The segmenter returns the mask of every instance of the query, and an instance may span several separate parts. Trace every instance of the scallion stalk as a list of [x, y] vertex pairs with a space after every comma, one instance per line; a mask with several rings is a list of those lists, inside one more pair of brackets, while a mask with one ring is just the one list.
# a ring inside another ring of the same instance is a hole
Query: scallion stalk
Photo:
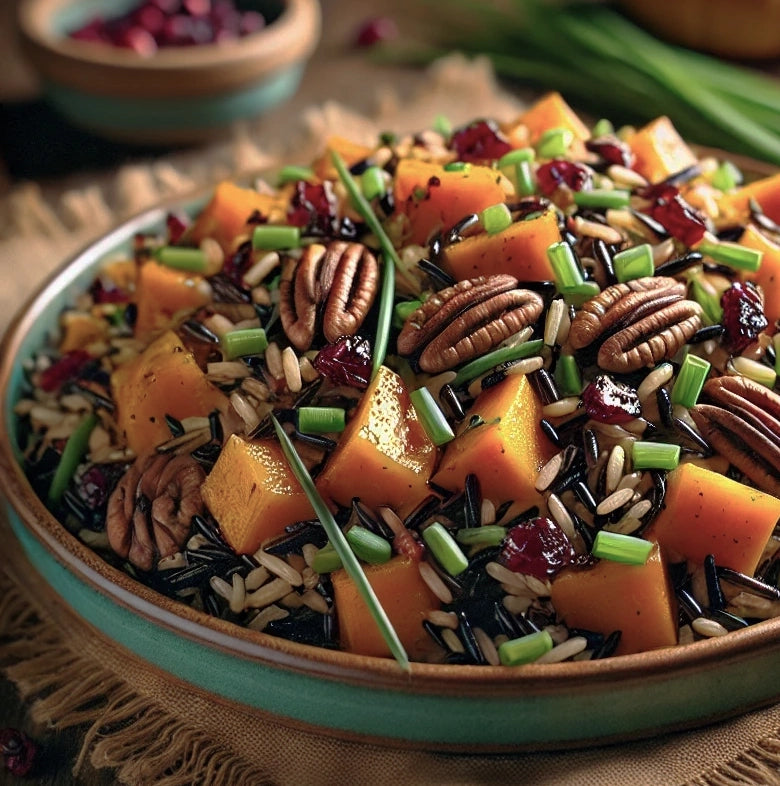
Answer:
[[312, 434], [319, 433], [338, 433], [343, 431], [345, 427], [345, 412], [343, 408], [318, 406], [302, 406], [297, 408], [296, 414], [299, 431]]
[[463, 366], [458, 372], [450, 384], [454, 387], [464, 384], [486, 372], [500, 364], [532, 356], [539, 353], [545, 344], [542, 338], [536, 340], [528, 341], [512, 346], [499, 348], [479, 357]]
[[363, 194], [368, 201], [383, 196], [387, 190], [387, 185], [385, 181], [384, 172], [379, 166], [370, 166], [362, 173], [360, 183]]
[[156, 260], [164, 266], [183, 271], [198, 273], [202, 273], [206, 272], [208, 265], [208, 258], [205, 252], [200, 248], [181, 246], [162, 246], [155, 251], [154, 255]]
[[574, 356], [570, 354], [561, 354], [556, 365], [555, 375], [555, 379], [563, 395], [568, 396], [576, 396], [580, 395], [583, 389], [583, 384], [578, 364]]
[[512, 216], [508, 207], [504, 202], [489, 206], [482, 211], [480, 216], [483, 227], [488, 235], [493, 235], [498, 233], [512, 225]]
[[332, 544], [329, 542], [318, 550], [313, 559], [311, 567], [317, 574], [325, 574], [333, 572], [341, 568], [342, 564], [341, 559]]
[[279, 187], [291, 182], [302, 181], [311, 181], [314, 177], [314, 172], [311, 167], [298, 165], [285, 165], [280, 170], [277, 179], [277, 183]]
[[653, 547], [653, 542], [633, 536], [612, 532], [605, 530], [601, 530], [597, 532], [590, 554], [599, 559], [605, 559], [631, 565], [641, 565], [645, 564]]
[[617, 278], [620, 283], [640, 278], [653, 275], [655, 268], [652, 247], [647, 242], [616, 253], [613, 258], [613, 267]]
[[749, 248], [732, 242], [722, 241], [712, 241], [702, 240], [694, 248], [715, 261], [739, 270], [743, 270], [755, 273], [760, 267], [763, 255], [761, 250]]
[[554, 645], [551, 635], [547, 630], [542, 630], [524, 636], [506, 641], [500, 644], [498, 650], [500, 662], [505, 666], [516, 666], [531, 663], [552, 649]]
[[431, 552], [443, 569], [453, 577], [465, 571], [468, 567], [468, 560], [451, 534], [441, 523], [437, 521], [425, 528], [422, 532], [423, 539]]
[[272, 415], [271, 420], [290, 468], [306, 494], [332, 545], [341, 560], [344, 568], [356, 586], [358, 593], [366, 604], [393, 656], [404, 671], [409, 671], [409, 659], [404, 647], [386, 613], [381, 605], [358, 560], [351, 548], [345, 536], [319, 492], [290, 439], [277, 419]]
[[550, 245], [546, 252], [554, 273], [557, 285], [560, 291], [577, 287], [584, 282], [582, 271], [570, 244], [564, 241], [559, 241]]
[[594, 189], [574, 191], [572, 197], [575, 204], [579, 207], [599, 209], [620, 209], [629, 205], [630, 201], [630, 192], [623, 189], [594, 188]]
[[411, 402], [425, 431], [433, 443], [438, 447], [454, 439], [454, 433], [442, 411], [427, 388], [423, 387], [409, 393]]
[[97, 414], [91, 413], [84, 418], [74, 430], [68, 438], [51, 482], [48, 494], [49, 503], [55, 504], [59, 502], [77, 468], [87, 451], [90, 435], [99, 420]]
[[565, 156], [574, 139], [574, 134], [569, 128], [563, 127], [555, 127], [547, 130], [543, 133], [538, 142], [536, 148], [539, 157], [552, 159]]
[[296, 226], [286, 225], [260, 224], [254, 228], [252, 239], [253, 248], [257, 250], [274, 250], [291, 249], [300, 247], [300, 228]]
[[687, 408], [694, 407], [711, 368], [711, 364], [707, 360], [695, 355], [687, 354], [681, 366], [671, 392], [671, 400], [673, 404], [678, 404]]
[[632, 463], [634, 470], [649, 469], [661, 469], [670, 471], [678, 466], [681, 449], [679, 445], [672, 443], [666, 443], [635, 440], [632, 444], [631, 452]]
[[239, 357], [253, 356], [262, 354], [269, 345], [264, 328], [244, 328], [226, 332], [220, 338], [220, 346], [224, 355], [227, 360], [233, 360]]
[[392, 553], [392, 547], [389, 541], [361, 526], [355, 525], [346, 532], [346, 539], [354, 552], [361, 560], [370, 564], [382, 564], [390, 560]]
[[465, 546], [497, 546], [501, 544], [506, 536], [506, 528], [500, 525], [495, 525], [461, 528], [456, 534], [456, 538], [457, 542]]

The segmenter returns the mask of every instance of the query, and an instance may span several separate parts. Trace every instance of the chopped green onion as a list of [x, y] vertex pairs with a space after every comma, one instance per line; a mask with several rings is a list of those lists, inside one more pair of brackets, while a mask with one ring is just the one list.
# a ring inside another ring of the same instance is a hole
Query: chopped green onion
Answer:
[[653, 548], [653, 542], [633, 536], [603, 530], [599, 530], [596, 535], [591, 552], [594, 557], [632, 565], [641, 565], [645, 564], [649, 555]]
[[745, 270], [749, 272], [756, 272], [760, 267], [763, 255], [763, 251], [742, 246], [736, 243], [724, 241], [710, 241], [704, 240], [695, 245], [696, 250], [718, 262], [739, 270]]
[[240, 357], [259, 355], [263, 353], [268, 345], [266, 334], [264, 328], [247, 328], [229, 331], [220, 336], [220, 345], [227, 360], [233, 360]]
[[512, 216], [508, 206], [504, 203], [499, 203], [485, 208], [481, 213], [481, 221], [488, 235], [493, 235], [498, 233], [512, 225]]
[[422, 305], [422, 301], [414, 299], [416, 300], [402, 301], [397, 302], [394, 307], [393, 326], [400, 329], [406, 321], [408, 317]]
[[517, 191], [520, 196], [530, 196], [536, 193], [536, 185], [534, 173], [530, 162], [519, 162], [515, 167], [515, 173], [516, 187]]
[[729, 191], [735, 188], [743, 182], [743, 176], [741, 171], [730, 161], [726, 160], [721, 163], [712, 175], [711, 182], [714, 187], [724, 192]]
[[578, 364], [574, 356], [570, 354], [561, 354], [556, 365], [555, 375], [555, 379], [562, 393], [567, 396], [579, 396], [583, 389], [583, 385]]
[[342, 432], [345, 427], [345, 410], [337, 407], [303, 406], [296, 409], [298, 428], [302, 433], [323, 433]]
[[458, 161], [453, 161], [445, 164], [443, 168], [445, 171], [452, 172], [467, 172], [471, 169], [472, 165], [468, 162]]
[[458, 372], [450, 384], [455, 387], [470, 381], [500, 364], [532, 356], [539, 353], [544, 345], [543, 338], [531, 341], [527, 341], [514, 346], [502, 347], [477, 358], [463, 366]]
[[723, 315], [723, 310], [720, 304], [720, 296], [713, 293], [696, 278], [689, 279], [691, 294], [693, 298], [702, 308], [705, 315], [712, 325], [720, 323]]
[[208, 266], [208, 255], [201, 248], [197, 248], [181, 246], [162, 246], [156, 250], [154, 256], [159, 263], [167, 267], [179, 270], [197, 273], [206, 273]]
[[346, 538], [356, 555], [362, 560], [370, 564], [382, 564], [388, 561], [392, 555], [392, 548], [390, 542], [366, 528], [355, 524], [346, 533]]
[[630, 191], [622, 189], [594, 188], [594, 189], [575, 191], [573, 193], [573, 201], [578, 207], [595, 208], [619, 209], [628, 206], [630, 202]]
[[300, 247], [300, 228], [296, 226], [284, 225], [261, 224], [255, 227], [253, 232], [252, 243], [254, 249], [271, 250], [276, 250], [296, 248]]
[[647, 242], [621, 251], [613, 256], [613, 265], [616, 277], [620, 283], [640, 278], [654, 275], [655, 268], [652, 247]]
[[99, 421], [97, 414], [91, 413], [81, 421], [68, 438], [51, 482], [48, 494], [48, 498], [51, 503], [58, 503], [67, 487], [77, 468], [79, 463], [87, 452], [90, 434]]
[[560, 291], [568, 305], [572, 305], [578, 307], [588, 300], [600, 294], [601, 289], [597, 282], [592, 280], [587, 280], [577, 285], [560, 288]]
[[442, 114], [438, 114], [434, 119], [433, 126], [433, 130], [440, 134], [446, 141], [452, 136], [452, 123], [446, 115]]
[[435, 522], [422, 531], [423, 539], [433, 555], [442, 567], [452, 576], [457, 576], [468, 568], [468, 560], [453, 537], [440, 522]]
[[635, 440], [632, 444], [632, 463], [634, 470], [647, 469], [657, 469], [672, 470], [678, 466], [681, 449], [678, 444]]
[[327, 505], [321, 496], [287, 434], [275, 416], [271, 415], [271, 419], [285, 456], [291, 469], [304, 491], [349, 576], [355, 584], [359, 594], [368, 607], [383, 637], [395, 659], [404, 671], [409, 671], [409, 661], [407, 653], [385, 611], [381, 605], [359, 562]]
[[557, 158], [565, 155], [574, 140], [574, 134], [569, 128], [561, 127], [558, 127], [549, 129], [543, 133], [538, 142], [536, 148], [540, 157], [545, 158]]
[[687, 408], [693, 407], [696, 403], [702, 388], [711, 368], [711, 364], [707, 360], [695, 355], [687, 354], [682, 364], [671, 392], [671, 400], [673, 404], [678, 404]]
[[314, 571], [319, 574], [326, 574], [342, 568], [342, 561], [332, 544], [329, 542], [318, 550], [313, 559], [311, 566]]
[[614, 134], [615, 129], [612, 122], [606, 118], [600, 118], [594, 125], [591, 131], [592, 138], [597, 138]]
[[551, 636], [548, 631], [542, 630], [517, 638], [508, 640], [499, 645], [498, 651], [500, 662], [505, 666], [516, 666], [531, 663], [552, 649], [554, 644]]
[[536, 153], [533, 148], [529, 147], [512, 149], [502, 156], [497, 163], [497, 168], [502, 169], [512, 167], [522, 162], [534, 162]]
[[423, 387], [411, 392], [410, 398], [418, 417], [422, 424], [425, 431], [433, 443], [438, 447], [454, 439], [454, 434], [442, 411], [427, 388]]
[[456, 538], [457, 542], [465, 546], [496, 546], [502, 543], [506, 535], [506, 528], [500, 525], [495, 525], [461, 528], [456, 534]]
[[559, 241], [550, 245], [546, 252], [554, 273], [557, 285], [560, 291], [580, 286], [584, 281], [582, 270], [570, 244], [564, 241]]
[[536, 186], [532, 163], [535, 158], [535, 151], [531, 147], [511, 150], [499, 159], [497, 165], [509, 178], [513, 179], [517, 193], [521, 196], [530, 196], [536, 192]]
[[377, 166], [370, 166], [365, 170], [361, 176], [361, 189], [366, 199], [372, 200], [378, 197], [382, 197], [387, 191], [387, 185], [385, 179], [384, 170]]
[[281, 168], [279, 172], [277, 182], [279, 187], [291, 182], [302, 181], [311, 181], [314, 177], [314, 170], [310, 167], [295, 165], [288, 165]]

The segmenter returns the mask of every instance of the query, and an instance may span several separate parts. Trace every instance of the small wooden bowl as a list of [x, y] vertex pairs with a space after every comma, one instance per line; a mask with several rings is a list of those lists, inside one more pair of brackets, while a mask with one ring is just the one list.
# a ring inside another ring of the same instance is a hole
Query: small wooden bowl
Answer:
[[[161, 49], [151, 57], [143, 57], [128, 49], [69, 38], [66, 34], [99, 14], [102, 5], [94, 0], [22, 0], [18, 15], [22, 49], [42, 80], [45, 97], [70, 121], [107, 137], [135, 143], [170, 144], [194, 142], [215, 137], [235, 121], [256, 116], [294, 94], [306, 63], [320, 37], [320, 12], [317, 0], [258, 0], [254, 5], [272, 19], [264, 29], [231, 42]], [[118, 15], [136, 3], [125, 0], [112, 4], [111, 13]]]

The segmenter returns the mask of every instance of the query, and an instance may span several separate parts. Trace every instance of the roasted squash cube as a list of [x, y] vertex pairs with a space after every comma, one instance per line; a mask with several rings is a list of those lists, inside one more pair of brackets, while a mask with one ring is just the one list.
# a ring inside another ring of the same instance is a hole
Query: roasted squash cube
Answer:
[[740, 276], [744, 280], [749, 280], [761, 287], [764, 300], [764, 312], [769, 324], [769, 332], [775, 332], [774, 324], [780, 320], [780, 246], [758, 230], [754, 225], [748, 223], [739, 241], [740, 245], [762, 252], [762, 258], [760, 268], [755, 272], [745, 272]]
[[697, 159], [694, 153], [684, 141], [668, 117], [660, 116], [635, 132], [627, 141], [635, 157], [634, 169], [652, 183], [658, 182], [679, 171], [696, 163]]
[[530, 144], [535, 144], [546, 131], [555, 128], [566, 128], [573, 133], [575, 140], [584, 141], [590, 137], [589, 129], [571, 108], [559, 92], [553, 91], [544, 95], [535, 102], [518, 118], [517, 123], [525, 126], [528, 130]]

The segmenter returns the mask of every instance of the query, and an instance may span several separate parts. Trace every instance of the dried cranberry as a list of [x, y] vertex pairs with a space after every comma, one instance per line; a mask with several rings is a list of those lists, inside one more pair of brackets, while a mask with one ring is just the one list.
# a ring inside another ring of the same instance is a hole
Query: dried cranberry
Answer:
[[79, 498], [92, 510], [97, 510], [104, 507], [111, 492], [114, 480], [111, 476], [112, 468], [93, 465], [84, 472], [79, 481], [78, 488]]
[[175, 244], [179, 242], [191, 223], [190, 219], [186, 214], [179, 212], [171, 212], [166, 215], [166, 226], [168, 241], [169, 244]]
[[586, 140], [585, 145], [588, 150], [597, 154], [608, 164], [622, 166], [630, 168], [633, 166], [635, 158], [633, 152], [625, 142], [613, 136], [605, 136]]
[[580, 191], [589, 188], [592, 180], [590, 170], [581, 164], [563, 159], [554, 159], [541, 165], [537, 170], [536, 176], [541, 193], [547, 196], [552, 196], [559, 187], [565, 186], [574, 191]]
[[760, 333], [768, 327], [768, 321], [765, 315], [761, 296], [755, 286], [748, 282], [735, 282], [724, 292], [721, 298], [721, 305], [723, 309], [722, 323], [725, 329], [724, 340], [730, 351], [736, 354], [740, 353], [756, 339]]
[[24, 732], [11, 728], [2, 728], [0, 732], [0, 751], [3, 756], [6, 768], [15, 776], [23, 776], [28, 774], [32, 768], [37, 750], [37, 746]]
[[295, 189], [291, 199], [287, 214], [287, 222], [293, 225], [305, 228], [308, 232], [330, 236], [336, 235], [338, 231], [338, 209], [337, 200], [329, 181], [319, 184], [311, 184], [304, 180], [295, 182]]
[[358, 29], [355, 38], [355, 45], [359, 47], [368, 48], [382, 42], [396, 39], [399, 33], [397, 24], [392, 18], [386, 17], [374, 17], [363, 22]]
[[663, 226], [666, 231], [675, 238], [688, 246], [692, 246], [701, 240], [706, 230], [706, 225], [703, 217], [689, 204], [684, 200], [676, 186], [666, 183], [660, 183], [645, 187], [639, 191], [639, 195], [651, 202], [648, 212], [651, 217]]
[[464, 162], [481, 163], [497, 160], [512, 149], [510, 144], [503, 136], [494, 122], [487, 120], [479, 120], [455, 131], [452, 135], [450, 142], [450, 146], [457, 154], [459, 160]]
[[98, 277], [91, 286], [89, 292], [94, 302], [99, 304], [114, 303], [124, 303], [129, 301], [129, 293], [118, 287], [109, 280], [105, 280], [101, 277]]
[[55, 391], [65, 383], [76, 378], [92, 357], [84, 350], [72, 350], [64, 355], [41, 372], [39, 383], [41, 388], [47, 392]]
[[222, 270], [222, 273], [236, 286], [241, 288], [244, 274], [249, 268], [252, 262], [252, 246], [251, 241], [245, 241], [239, 245], [237, 249], [225, 259]]
[[641, 407], [636, 389], [626, 384], [617, 382], [607, 375], [599, 375], [585, 388], [582, 394], [583, 404], [588, 415], [591, 419], [610, 424], [617, 424], [624, 423], [641, 416]]
[[343, 336], [335, 342], [325, 345], [317, 354], [314, 359], [313, 364], [318, 371], [335, 385], [343, 384], [361, 389], [365, 389], [368, 385], [371, 373], [371, 349], [369, 341], [359, 336]]
[[573, 546], [564, 532], [555, 522], [545, 517], [539, 517], [514, 525], [508, 532], [502, 544], [498, 559], [499, 562], [513, 572], [532, 575], [542, 580], [552, 577], [562, 569], [576, 562], [578, 558]]

